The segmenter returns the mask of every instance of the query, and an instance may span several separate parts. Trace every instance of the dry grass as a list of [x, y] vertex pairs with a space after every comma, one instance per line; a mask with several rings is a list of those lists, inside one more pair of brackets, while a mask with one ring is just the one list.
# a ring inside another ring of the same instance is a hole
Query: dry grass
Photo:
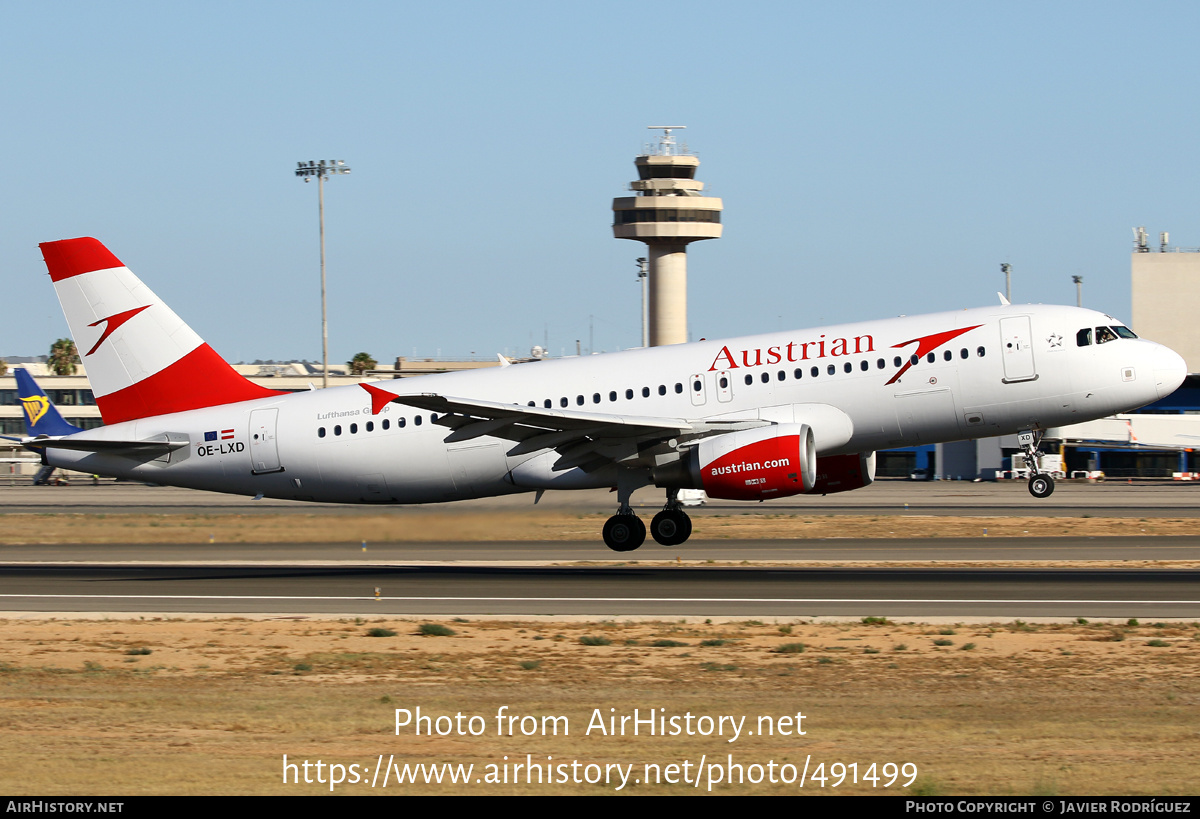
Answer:
[[[956, 625], [948, 638], [946, 626], [882, 623], [809, 624], [804, 622], [678, 623], [447, 622], [455, 637], [421, 636], [421, 620], [234, 620], [9, 620], [0, 628], [0, 750], [9, 794], [294, 794], [327, 792], [328, 785], [282, 785], [282, 757], [374, 767], [380, 753], [401, 763], [462, 762], [483, 765], [524, 759], [634, 764], [726, 759], [741, 763], [818, 762], [914, 762], [920, 769], [919, 789], [950, 794], [1195, 794], [1200, 734], [1195, 717], [1200, 701], [1200, 626], [1193, 624]], [[594, 709], [630, 713], [634, 707], [676, 715], [747, 715], [747, 729], [761, 716], [805, 715], [806, 736], [674, 737], [583, 735]], [[418, 737], [394, 731], [394, 709], [419, 707], [425, 715], [483, 715], [488, 725], [483, 736]], [[497, 736], [493, 717], [502, 705], [517, 715], [565, 715], [571, 736]], [[413, 793], [607, 793], [607, 785], [472, 785], [407, 786]], [[766, 784], [716, 787], [718, 793], [793, 793], [796, 786]], [[635, 793], [683, 793], [691, 785], [632, 785]], [[778, 646], [803, 642], [803, 654], [776, 653]], [[584, 635], [603, 635], [610, 645], [583, 645]], [[368, 637], [371, 628], [392, 629], [395, 637]], [[346, 784], [341, 791], [367, 793], [368, 786]], [[860, 784], [837, 792], [870, 792]]]
[[[0, 544], [53, 543], [209, 543], [265, 543], [459, 541], [596, 540], [607, 515], [535, 510], [523, 512], [473, 511], [442, 512], [414, 509], [390, 514], [331, 515], [327, 514], [4, 514]], [[897, 538], [1000, 537], [1193, 535], [1196, 519], [1073, 517], [967, 517], [900, 515], [848, 516], [844, 515], [770, 514], [755, 513], [696, 514], [695, 540], [748, 539]]]

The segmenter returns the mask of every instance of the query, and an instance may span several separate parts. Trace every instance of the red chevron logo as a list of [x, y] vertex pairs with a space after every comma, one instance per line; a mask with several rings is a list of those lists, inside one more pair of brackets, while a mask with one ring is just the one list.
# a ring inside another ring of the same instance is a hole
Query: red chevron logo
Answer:
[[913, 359], [919, 359], [951, 340], [983, 325], [974, 325], [974, 326], [938, 333], [910, 340], [894, 345], [893, 348], [901, 348], [914, 343], [919, 344], [912, 356], [885, 385], [894, 384], [914, 363]]
[[141, 307], [132, 309], [118, 313], [106, 318], [101, 319], [87, 326], [91, 327], [95, 327], [102, 323], [107, 322], [107, 324], [101, 335], [92, 347], [85, 355], [85, 357], [93, 354], [103, 341], [109, 337], [115, 330], [134, 316], [146, 309], [152, 305], [146, 305]]

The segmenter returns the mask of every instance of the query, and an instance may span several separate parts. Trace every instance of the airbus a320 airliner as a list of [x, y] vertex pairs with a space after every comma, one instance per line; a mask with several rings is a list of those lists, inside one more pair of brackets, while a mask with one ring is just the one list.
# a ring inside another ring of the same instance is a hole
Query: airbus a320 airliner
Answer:
[[[1135, 409], [1174, 392], [1187, 375], [1184, 360], [1169, 348], [1140, 338], [1114, 317], [1079, 307], [1008, 305], [555, 360], [293, 393], [273, 391], [241, 377], [97, 239], [79, 238], [41, 244], [46, 265], [83, 358], [105, 427], [73, 433], [26, 438], [52, 466], [167, 485], [272, 498], [345, 503], [428, 503], [551, 489], [615, 488], [618, 510], [603, 526], [603, 541], [615, 551], [630, 551], [643, 544], [647, 527], [629, 505], [634, 490], [651, 484], [665, 489], [666, 503], [648, 527], [654, 539], [665, 546], [685, 542], [693, 527], [677, 500], [679, 489], [698, 488], [717, 499], [757, 500], [858, 489], [874, 482], [875, 450], [1016, 433], [1031, 463], [1043, 430]], [[1053, 492], [1052, 477], [1035, 472], [1028, 487], [1039, 498]]]

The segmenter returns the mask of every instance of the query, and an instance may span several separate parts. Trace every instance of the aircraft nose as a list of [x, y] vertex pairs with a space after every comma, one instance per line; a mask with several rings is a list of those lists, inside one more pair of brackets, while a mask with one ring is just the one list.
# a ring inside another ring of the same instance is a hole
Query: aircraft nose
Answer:
[[1184, 358], [1170, 348], [1157, 344], [1153, 357], [1153, 363], [1156, 389], [1160, 399], [1164, 398], [1174, 392], [1183, 382], [1188, 374], [1188, 368]]

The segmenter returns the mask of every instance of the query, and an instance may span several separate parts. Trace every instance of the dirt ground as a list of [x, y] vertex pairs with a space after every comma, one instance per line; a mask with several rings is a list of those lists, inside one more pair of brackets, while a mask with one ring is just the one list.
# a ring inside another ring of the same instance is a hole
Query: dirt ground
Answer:
[[[157, 619], [89, 620], [30, 617], [3, 621], [0, 636], [0, 749], [9, 794], [302, 794], [335, 792], [360, 793], [861, 793], [1033, 795], [1196, 794], [1200, 785], [1194, 762], [1200, 748], [1200, 623], [926, 624], [879, 622], [514, 622], [479, 620]], [[473, 767], [465, 782], [423, 780], [443, 763]], [[396, 726], [398, 708], [416, 718], [419, 707], [424, 731]], [[648, 714], [661, 718], [663, 731], [648, 732]], [[397, 773], [420, 780], [397, 785]], [[633, 737], [634, 708], [643, 722]]]
[[[0, 622], [0, 754], [5, 792], [18, 795], [256, 794], [376, 794], [841, 793], [978, 795], [1185, 795], [1200, 793], [1200, 623], [1107, 622], [955, 624], [791, 621], [641, 622], [274, 618], [74, 618], [12, 614]], [[443, 540], [594, 539], [605, 515], [554, 510], [530, 512], [414, 511], [412, 515], [235, 514], [4, 514], [0, 543], [236, 543]], [[754, 538], [1191, 535], [1195, 519], [1072, 517], [1035, 518], [704, 513], [703, 539]], [[410, 721], [425, 716], [419, 736]]]

